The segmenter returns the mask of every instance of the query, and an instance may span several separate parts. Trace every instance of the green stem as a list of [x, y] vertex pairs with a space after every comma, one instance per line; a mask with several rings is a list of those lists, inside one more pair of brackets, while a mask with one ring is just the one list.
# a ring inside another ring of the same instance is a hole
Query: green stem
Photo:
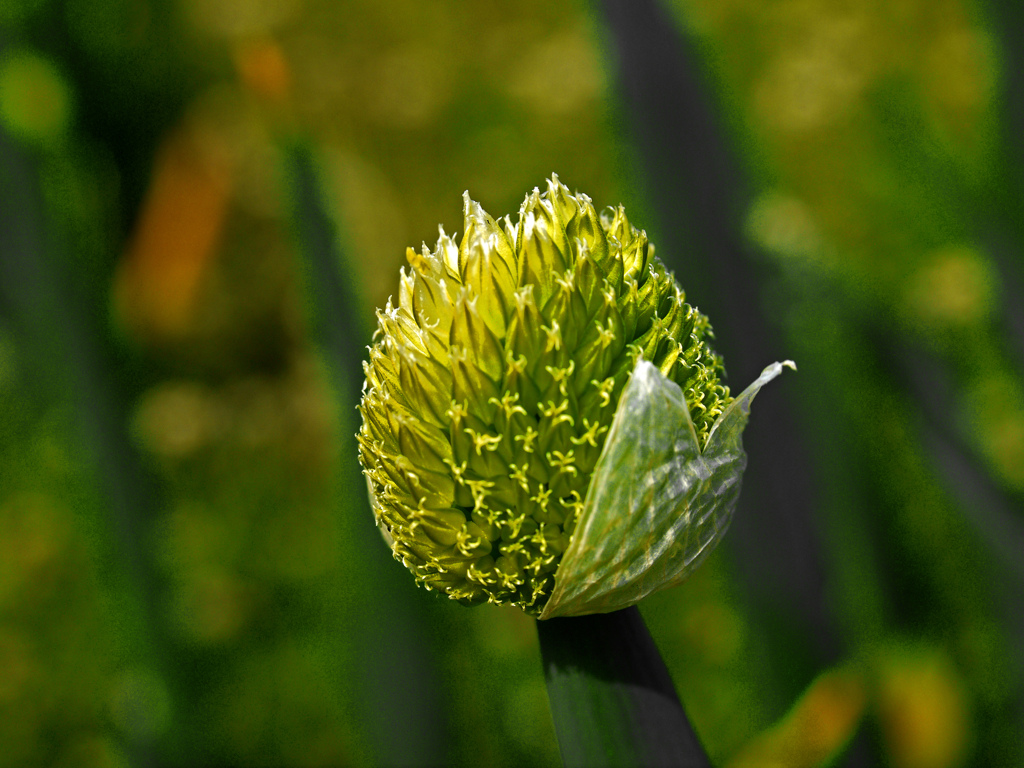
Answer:
[[537, 625], [545, 676], [555, 728], [565, 768], [577, 766], [710, 766], [710, 762], [689, 722], [666, 667], [636, 606], [612, 613], [539, 621]]

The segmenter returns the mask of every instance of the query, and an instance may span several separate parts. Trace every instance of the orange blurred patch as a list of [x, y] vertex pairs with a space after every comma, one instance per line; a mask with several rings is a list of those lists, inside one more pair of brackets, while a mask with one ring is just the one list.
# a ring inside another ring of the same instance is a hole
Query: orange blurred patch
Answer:
[[262, 97], [281, 102], [288, 96], [291, 86], [291, 74], [284, 52], [277, 42], [267, 39], [249, 41], [236, 45], [233, 52], [234, 62], [243, 83], [252, 91]]
[[859, 673], [846, 669], [829, 670], [818, 676], [782, 720], [747, 745], [729, 764], [734, 768], [745, 766], [799, 768], [827, 764], [850, 741], [864, 712], [867, 696], [864, 680]]
[[882, 728], [892, 764], [898, 768], [952, 768], [964, 764], [968, 756], [972, 731], [966, 696], [958, 676], [950, 661], [940, 650], [923, 650], [894, 657], [883, 672], [879, 692], [879, 712]]
[[189, 327], [202, 277], [209, 265], [222, 231], [231, 190], [230, 167], [223, 157], [213, 153], [195, 128], [179, 128], [166, 138], [157, 152], [152, 180], [128, 248], [115, 275], [114, 294], [115, 310], [120, 321], [134, 335], [169, 341], [182, 336]]

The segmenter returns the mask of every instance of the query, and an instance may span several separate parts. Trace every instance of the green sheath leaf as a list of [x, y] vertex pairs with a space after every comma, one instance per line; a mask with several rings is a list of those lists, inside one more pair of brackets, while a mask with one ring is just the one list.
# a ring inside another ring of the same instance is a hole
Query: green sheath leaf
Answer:
[[684, 766], [702, 768], [711, 764], [687, 717], [662, 658], [636, 606], [619, 612], [538, 622], [537, 627], [552, 716], [565, 768], [589, 768], [593, 766]]
[[718, 543], [727, 529], [738, 498], [746, 458], [741, 436], [749, 417], [751, 402], [759, 390], [782, 372], [783, 365], [796, 369], [792, 361], [771, 364], [722, 414], [713, 426], [706, 449], [702, 454], [682, 388], [664, 376], [654, 365], [641, 359], [623, 393], [607, 441], [596, 466], [576, 531], [556, 573], [554, 590], [540, 618], [611, 612], [634, 604], [651, 593], [680, 583]]

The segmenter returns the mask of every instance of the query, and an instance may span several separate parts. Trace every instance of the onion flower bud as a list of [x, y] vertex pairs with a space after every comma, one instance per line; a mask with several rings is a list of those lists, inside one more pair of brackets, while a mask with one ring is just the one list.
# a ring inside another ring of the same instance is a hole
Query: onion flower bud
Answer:
[[465, 194], [463, 237], [458, 244], [441, 229], [435, 250], [407, 251], [409, 267], [401, 272], [398, 304], [378, 311], [361, 404], [360, 455], [377, 524], [393, 552], [424, 586], [464, 603], [513, 604], [540, 618], [610, 611], [633, 604], [647, 594], [681, 581], [722, 536], [735, 506], [745, 459], [740, 439], [754, 394], [782, 369], [777, 363], [735, 400], [723, 382], [723, 362], [709, 344], [713, 335], [707, 318], [691, 305], [642, 232], [632, 227], [621, 207], [598, 213], [587, 196], [572, 193], [553, 175], [544, 194], [535, 189], [522, 204], [517, 219], [495, 220]]

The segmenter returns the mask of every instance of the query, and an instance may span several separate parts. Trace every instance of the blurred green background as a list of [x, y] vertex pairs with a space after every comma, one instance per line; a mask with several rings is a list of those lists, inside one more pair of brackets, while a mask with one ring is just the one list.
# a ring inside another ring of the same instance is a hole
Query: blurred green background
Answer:
[[[671, 0], [663, 9], [722, 126], [717, 138], [743, 171], [730, 226], [750, 269], [716, 278], [714, 242], [692, 257], [642, 159], [651, 154], [621, 78], [613, 3], [354, 0], [0, 0], [0, 765], [122, 766], [231, 765], [558, 765], [532, 618], [489, 606], [466, 609], [417, 589], [374, 531], [355, 457], [357, 358], [373, 329], [373, 313], [395, 290], [406, 247], [460, 229], [463, 189], [494, 215], [509, 213], [552, 172], [602, 206], [622, 202], [659, 248], [698, 306], [707, 308], [694, 284], [726, 296], [742, 285], [744, 324], [713, 315], [735, 392], [765, 364], [791, 356], [801, 366], [761, 395], [757, 404], [784, 414], [754, 441], [753, 474], [731, 535], [689, 581], [642, 606], [698, 732], [717, 765], [885, 764], [905, 768], [1024, 765], [1024, 187], [1020, 73], [1024, 21], [1012, 4], [943, 0]], [[778, 516], [759, 491], [759, 473], [798, 511]], [[764, 328], [770, 342], [739, 359], [746, 328]]]

